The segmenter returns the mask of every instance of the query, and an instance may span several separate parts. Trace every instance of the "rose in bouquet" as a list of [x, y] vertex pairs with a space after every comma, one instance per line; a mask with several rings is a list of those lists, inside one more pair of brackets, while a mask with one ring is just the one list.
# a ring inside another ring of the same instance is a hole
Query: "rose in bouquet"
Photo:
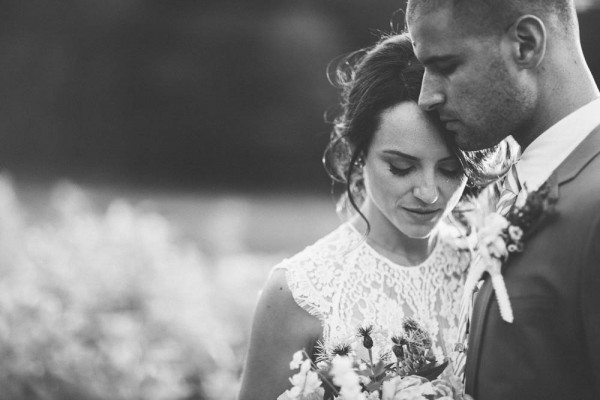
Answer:
[[[443, 379], [439, 377], [448, 365], [448, 361], [434, 356], [431, 336], [415, 319], [408, 318], [403, 321], [401, 332], [389, 338], [387, 347], [374, 358], [373, 326], [359, 328], [356, 337], [360, 340], [320, 346], [316, 364], [312, 361], [307, 353], [302, 350], [295, 353], [289, 368], [299, 371], [289, 379], [293, 387], [280, 395], [278, 400], [429, 400], [437, 399], [452, 400], [465, 400], [471, 398], [463, 393], [462, 385], [459, 379], [450, 375]], [[365, 350], [368, 355], [368, 360], [356, 355]]]

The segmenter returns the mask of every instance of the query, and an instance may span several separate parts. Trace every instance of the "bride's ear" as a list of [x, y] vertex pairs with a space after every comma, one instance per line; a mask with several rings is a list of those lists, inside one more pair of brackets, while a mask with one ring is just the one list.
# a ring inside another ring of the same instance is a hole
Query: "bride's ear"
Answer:
[[509, 39], [511, 55], [515, 63], [520, 67], [524, 69], [532, 69], [538, 67], [541, 63], [545, 55], [546, 50], [547, 34], [546, 28], [543, 21], [539, 17], [532, 15], [523, 15], [516, 20], [508, 29], [506, 33]]

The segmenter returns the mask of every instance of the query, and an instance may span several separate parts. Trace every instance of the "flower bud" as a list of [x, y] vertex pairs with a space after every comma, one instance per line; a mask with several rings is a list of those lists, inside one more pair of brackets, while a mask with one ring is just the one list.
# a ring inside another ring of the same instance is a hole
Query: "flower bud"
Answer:
[[394, 345], [392, 348], [392, 350], [395, 355], [399, 360], [403, 360], [404, 358], [404, 350], [402, 346], [400, 345]]
[[373, 346], [374, 345], [373, 340], [370, 335], [366, 333], [366, 334], [363, 335], [363, 346], [367, 349], [371, 349]]

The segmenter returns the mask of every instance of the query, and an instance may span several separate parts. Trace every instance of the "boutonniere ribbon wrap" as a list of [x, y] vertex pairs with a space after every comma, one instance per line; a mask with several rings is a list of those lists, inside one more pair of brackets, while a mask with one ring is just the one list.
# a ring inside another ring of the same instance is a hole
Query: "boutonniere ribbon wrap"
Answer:
[[522, 252], [525, 246], [524, 241], [546, 217], [554, 213], [555, 197], [550, 196], [550, 185], [547, 181], [538, 190], [528, 193], [526, 188], [505, 216], [496, 213], [492, 213], [486, 216], [483, 222], [482, 227], [476, 234], [476, 246], [474, 250], [474, 258], [465, 285], [466, 293], [473, 293], [478, 283], [486, 272], [490, 275], [502, 319], [507, 322], [512, 323], [514, 319], [510, 300], [502, 274], [502, 267], [512, 254]]

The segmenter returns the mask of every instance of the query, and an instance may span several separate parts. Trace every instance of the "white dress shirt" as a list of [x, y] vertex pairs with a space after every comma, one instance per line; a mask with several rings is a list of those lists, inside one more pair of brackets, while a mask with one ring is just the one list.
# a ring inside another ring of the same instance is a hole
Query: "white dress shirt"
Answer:
[[571, 153], [600, 123], [600, 97], [573, 112], [559, 121], [539, 136], [525, 149], [516, 165], [517, 173], [522, 188], [525, 183], [528, 192], [536, 191], [549, 177], [552, 173]]

